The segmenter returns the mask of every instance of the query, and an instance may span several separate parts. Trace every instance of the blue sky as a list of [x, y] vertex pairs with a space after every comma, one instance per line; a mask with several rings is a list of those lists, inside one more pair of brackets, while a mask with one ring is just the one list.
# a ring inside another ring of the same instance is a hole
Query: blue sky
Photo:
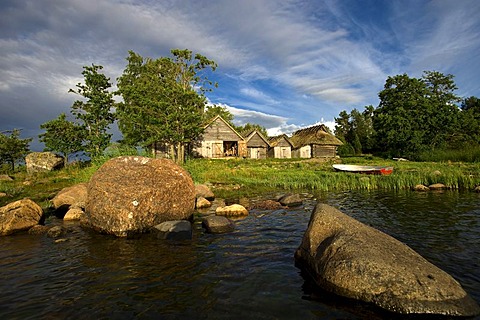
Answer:
[[[280, 1], [276, 0], [161, 1], [143, 0], [1, 0], [0, 5], [0, 131], [21, 127], [23, 137], [36, 137], [40, 132], [40, 124], [57, 117], [60, 112], [68, 113], [72, 104], [78, 97], [67, 91], [83, 80], [81, 73], [83, 65], [100, 64], [114, 84], [125, 68], [128, 49], [152, 58], [167, 56], [172, 48], [188, 48], [218, 62], [218, 68], [211, 77], [220, 84], [218, 89], [207, 95], [211, 103], [224, 105], [233, 113], [237, 124], [249, 122], [265, 126], [270, 134], [289, 133], [302, 127], [324, 122], [330, 126], [341, 110], [363, 109], [366, 105], [378, 106], [378, 95], [388, 76], [406, 73], [419, 78], [424, 70], [434, 70], [453, 75], [458, 88], [457, 94], [463, 97], [480, 96], [480, 0], [439, 0], [435, 1], [403, 0]], [[31, 149], [42, 148], [35, 140]]]

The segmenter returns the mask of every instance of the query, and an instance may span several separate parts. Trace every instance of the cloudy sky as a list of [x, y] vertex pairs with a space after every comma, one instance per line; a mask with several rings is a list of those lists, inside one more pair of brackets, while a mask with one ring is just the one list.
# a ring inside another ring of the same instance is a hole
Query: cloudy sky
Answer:
[[[331, 124], [340, 111], [378, 104], [378, 95], [387, 77], [405, 73], [412, 77], [420, 77], [425, 69], [454, 75], [460, 97], [480, 96], [480, 0], [437, 0], [433, 1], [411, 0], [294, 0], [290, 1], [268, 0], [198, 0], [194, 1], [156, 0], [0, 0], [0, 131], [16, 128], [22, 129], [22, 137], [36, 137], [40, 132], [40, 124], [57, 117], [61, 112], [69, 113], [72, 103], [79, 97], [67, 91], [83, 80], [82, 67], [93, 63], [101, 65], [114, 84], [125, 68], [128, 51], [132, 50], [143, 56], [155, 58], [169, 55], [172, 48], [188, 49], [202, 54], [218, 63], [218, 68], [211, 78], [219, 83], [219, 88], [207, 95], [212, 103], [226, 106], [235, 116], [237, 124], [248, 122], [262, 124], [271, 134], [288, 133], [300, 128], [321, 122]], [[34, 141], [31, 149], [42, 149], [41, 145]]]

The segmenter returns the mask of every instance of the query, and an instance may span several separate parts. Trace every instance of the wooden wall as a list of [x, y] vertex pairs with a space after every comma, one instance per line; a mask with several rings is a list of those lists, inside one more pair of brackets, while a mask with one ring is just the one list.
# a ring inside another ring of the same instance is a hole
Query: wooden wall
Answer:
[[270, 149], [268, 155], [270, 156], [268, 157], [279, 158], [292, 158], [292, 150], [290, 146], [290, 145], [286, 146], [277, 146]]
[[238, 141], [242, 140], [232, 129], [221, 120], [217, 118], [217, 120], [205, 129], [203, 136], [203, 141]]
[[312, 156], [316, 158], [334, 158], [336, 155], [336, 146], [326, 145], [313, 145], [312, 152]]

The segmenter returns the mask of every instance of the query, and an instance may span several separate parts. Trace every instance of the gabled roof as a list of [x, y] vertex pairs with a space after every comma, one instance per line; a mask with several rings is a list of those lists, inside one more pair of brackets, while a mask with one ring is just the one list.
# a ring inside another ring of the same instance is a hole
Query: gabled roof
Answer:
[[269, 139], [269, 143], [271, 147], [276, 147], [281, 140], [283, 139], [289, 143], [292, 148], [294, 146], [286, 134], [282, 134], [277, 136], [271, 137]]
[[206, 129], [210, 126], [217, 121], [221, 121], [231, 129], [241, 140], [245, 140], [243, 136], [238, 133], [232, 126], [219, 115], [217, 115], [204, 126], [204, 129]]
[[290, 140], [296, 149], [297, 148], [307, 145], [315, 144], [320, 145], [328, 145], [339, 146], [344, 144], [332, 134], [328, 132], [328, 128], [323, 124], [301, 129], [295, 132], [294, 132]]
[[270, 146], [270, 144], [268, 140], [258, 131], [254, 129], [255, 130], [253, 130], [242, 135], [244, 136], [247, 143], [256, 135], [257, 135], [266, 143], [269, 148]]

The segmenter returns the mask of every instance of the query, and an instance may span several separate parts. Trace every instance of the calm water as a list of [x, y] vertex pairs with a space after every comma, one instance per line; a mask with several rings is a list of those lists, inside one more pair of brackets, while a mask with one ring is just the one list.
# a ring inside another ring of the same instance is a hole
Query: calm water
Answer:
[[[480, 194], [451, 192], [439, 193], [419, 193], [350, 192], [320, 194], [308, 199], [301, 208], [272, 211], [251, 210], [249, 217], [238, 222], [235, 233], [220, 235], [205, 234], [199, 223], [195, 224], [193, 241], [167, 242], [145, 237], [138, 239], [118, 239], [85, 231], [74, 224], [65, 224], [73, 229], [65, 242], [58, 243], [44, 236], [17, 235], [0, 238], [0, 319], [227, 319], [381, 319], [389, 316], [374, 308], [358, 302], [338, 298], [315, 289], [294, 265], [293, 253], [300, 243], [316, 199], [334, 206], [361, 221], [377, 228], [408, 244], [429, 260], [455, 277], [476, 300], [480, 302]], [[61, 220], [46, 221], [52, 224], [62, 224]]]

